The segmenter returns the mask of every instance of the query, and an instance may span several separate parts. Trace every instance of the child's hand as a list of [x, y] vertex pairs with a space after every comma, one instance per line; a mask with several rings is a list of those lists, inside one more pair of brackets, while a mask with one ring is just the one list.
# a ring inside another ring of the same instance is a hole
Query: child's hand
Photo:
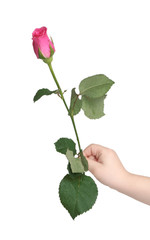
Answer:
[[112, 150], [108, 148], [102, 146], [100, 145], [92, 144], [86, 148], [83, 153], [87, 160], [88, 160], [89, 170], [100, 182], [125, 194], [137, 200], [147, 204], [150, 205], [150, 177], [147, 177], [133, 174], [126, 171], [118, 157], [116, 153]]
[[121, 185], [119, 184], [123, 184], [128, 173], [123, 166], [118, 157], [116, 153], [112, 150], [108, 148], [101, 146], [102, 145], [91, 144], [83, 151], [84, 155], [88, 161], [89, 171], [102, 183], [112, 188], [118, 189], [117, 188]]

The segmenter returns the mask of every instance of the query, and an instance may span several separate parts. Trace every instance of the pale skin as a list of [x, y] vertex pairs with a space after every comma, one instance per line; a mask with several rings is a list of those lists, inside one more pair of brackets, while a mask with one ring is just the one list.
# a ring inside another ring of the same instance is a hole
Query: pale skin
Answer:
[[98, 180], [105, 185], [137, 200], [146, 204], [150, 205], [150, 177], [141, 176], [139, 175], [133, 174], [129, 172], [125, 169], [115, 151], [111, 149], [95, 144], [91, 144], [83, 152], [88, 162], [89, 170], [95, 177]]

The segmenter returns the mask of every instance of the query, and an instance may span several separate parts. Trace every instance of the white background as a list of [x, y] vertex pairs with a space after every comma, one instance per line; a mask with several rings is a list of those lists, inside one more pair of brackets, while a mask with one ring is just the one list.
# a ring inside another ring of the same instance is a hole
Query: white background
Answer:
[[46, 64], [36, 58], [32, 46], [32, 33], [35, 28], [46, 26], [55, 43], [56, 52], [54, 56], [53, 67], [63, 90], [67, 89], [66, 99], [69, 104], [71, 88], [77, 87], [82, 79], [95, 74], [102, 73], [106, 75], [115, 82], [105, 101], [105, 116], [98, 120], [91, 120], [85, 117], [82, 111], [75, 119], [83, 149], [91, 143], [97, 143], [112, 148], [116, 151], [127, 170], [140, 175], [150, 176], [150, 94], [150, 12], [149, 1], [127, 0], [72, 1], [30, 0], [22, 1], [1, 1], [0, 12], [1, 35], [0, 40], [0, 114], [0, 136], [1, 140], [0, 147], [0, 239], [30, 240], [67, 239], [93, 239], [114, 240], [139, 239], [149, 240], [150, 207], [105, 186], [95, 180], [98, 186], [99, 194], [97, 201], [92, 210], [78, 217], [73, 221], [68, 213], [59, 202], [58, 189], [59, 183], [66, 173], [67, 161], [64, 156], [56, 152], [53, 143], [61, 137], [68, 137], [76, 140], [70, 120], [63, 105], [56, 96], [45, 97], [33, 104], [33, 97], [38, 89], [43, 88], [55, 89], [55, 85]]

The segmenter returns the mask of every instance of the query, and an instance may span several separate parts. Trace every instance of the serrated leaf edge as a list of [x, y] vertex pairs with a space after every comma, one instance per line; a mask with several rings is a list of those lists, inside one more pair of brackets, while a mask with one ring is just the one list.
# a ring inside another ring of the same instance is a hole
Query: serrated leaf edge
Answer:
[[[80, 95], [86, 95], [86, 92], [93, 88], [100, 86], [107, 85], [109, 86], [110, 84], [110, 87], [115, 83], [113, 80], [109, 79], [106, 75], [102, 74], [97, 74], [97, 75], [91, 76], [84, 79], [80, 82], [79, 87]], [[93, 85], [86, 89], [85, 91], [81, 92], [80, 90], [80, 86], [82, 82], [88, 78], [91, 78], [97, 76], [101, 75], [102, 75], [106, 77], [110, 82], [106, 83]], [[107, 92], [111, 89], [109, 88], [109, 90]], [[93, 98], [95, 97], [90, 97]]]
[[[93, 118], [88, 116], [86, 113], [85, 109], [83, 107], [83, 103], [82, 101], [82, 106], [81, 107], [86, 117], [92, 120], [96, 120], [101, 118], [102, 117], [106, 115], [103, 111], [103, 115], [102, 116]], [[106, 94], [100, 97], [94, 99], [105, 98], [102, 100], [106, 100], [104, 99], [108, 96]], [[95, 98], [93, 98], [85, 95], [81, 95], [83, 96], [90, 99], [90, 98], [93, 99]], [[81, 100], [82, 100], [82, 99], [81, 98]]]
[[[59, 152], [56, 148], [56, 144], [59, 140], [63, 139], [67, 139], [70, 140], [74, 143], [75, 147], [75, 154], [74, 153], [73, 151], [68, 148], [66, 148], [73, 152], [73, 156], [77, 153], [76, 152], [76, 144], [71, 138], [63, 137], [62, 137], [60, 138], [54, 143], [55, 147], [55, 150], [60, 153], [64, 155], [66, 155], [66, 153]], [[64, 147], [60, 148], [58, 149], [64, 149]]]
[[[96, 188], [97, 192], [96, 190], [97, 195], [95, 200], [92, 206], [90, 206], [92, 207], [88, 209], [82, 213], [80, 213], [74, 217], [72, 217], [72, 216], [67, 208], [64, 206], [62, 200], [61, 202], [60, 193], [60, 183], [59, 186], [58, 193], [60, 201], [63, 206], [68, 212], [70, 216], [71, 216], [73, 220], [77, 217], [83, 214], [92, 209], [96, 202], [98, 195], [98, 189], [96, 184], [94, 180], [89, 176], [85, 175], [86, 177], [90, 178], [94, 181]], [[61, 182], [65, 177], [66, 176], [71, 174], [66, 174], [68, 175], [65, 175], [63, 179], [62, 178]], [[77, 200], [75, 205], [76, 207], [77, 202]]]

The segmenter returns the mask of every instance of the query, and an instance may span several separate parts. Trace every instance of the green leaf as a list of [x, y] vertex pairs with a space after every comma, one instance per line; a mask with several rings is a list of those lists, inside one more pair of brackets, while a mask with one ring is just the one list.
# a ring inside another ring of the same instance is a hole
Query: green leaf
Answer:
[[71, 96], [70, 109], [71, 114], [75, 115], [79, 113], [81, 109], [82, 102], [81, 101], [78, 97], [80, 97], [76, 94], [75, 89], [74, 87], [72, 90]]
[[69, 162], [70, 162], [72, 173], [84, 173], [84, 168], [81, 161], [81, 158], [74, 158], [73, 153], [73, 152], [68, 149], [67, 148], [66, 156]]
[[104, 111], [104, 100], [106, 96], [103, 96], [99, 98], [91, 98], [86, 96], [82, 96], [82, 108], [84, 112], [84, 113], [88, 118], [92, 119], [96, 119], [100, 118], [105, 115], [103, 111]]
[[88, 171], [88, 162], [84, 155], [83, 154], [82, 150], [80, 153], [82, 165], [84, 166], [84, 171]]
[[98, 98], [104, 96], [108, 91], [114, 83], [114, 82], [104, 75], [102, 74], [98, 74], [100, 75], [95, 75], [87, 78], [81, 81], [79, 86], [80, 94], [83, 95], [87, 96], [91, 98]]
[[90, 177], [83, 174], [74, 178], [72, 178], [68, 173], [62, 180], [60, 183], [59, 190], [59, 194], [60, 200], [62, 204], [68, 211], [73, 219], [79, 215], [91, 209], [95, 202], [98, 194], [98, 190], [96, 185], [93, 179]]
[[35, 96], [34, 97], [33, 101], [35, 102], [41, 98], [42, 96], [46, 95], [50, 95], [57, 92], [57, 90], [53, 91], [51, 91], [48, 89], [43, 88], [43, 89], [38, 90]]
[[66, 154], [67, 150], [68, 149], [72, 151], [74, 156], [76, 153], [76, 147], [74, 141], [71, 139], [65, 138], [61, 138], [56, 142], [54, 143], [56, 148], [56, 151], [63, 154]]
[[68, 169], [69, 174], [72, 178], [76, 178], [77, 176], [81, 176], [83, 174], [81, 173], [73, 173], [72, 171], [70, 161], [67, 166], [67, 171]]

